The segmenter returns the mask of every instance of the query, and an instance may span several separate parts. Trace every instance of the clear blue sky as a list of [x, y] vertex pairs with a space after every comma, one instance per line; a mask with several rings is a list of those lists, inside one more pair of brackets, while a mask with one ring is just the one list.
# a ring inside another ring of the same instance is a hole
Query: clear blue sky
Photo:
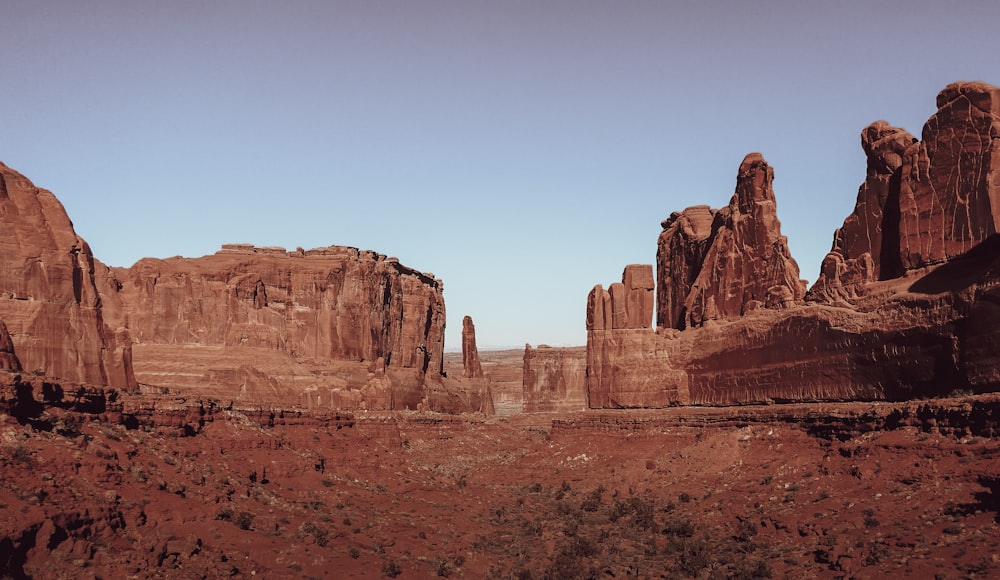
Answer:
[[858, 133], [879, 118], [919, 134], [941, 88], [956, 79], [1000, 83], [1000, 3], [995, 0], [784, 2], [373, 0], [345, 1], [79, 1], [6, 0], [0, 13], [0, 159], [58, 196], [99, 260], [124, 267], [143, 257], [202, 256], [227, 243], [312, 247], [338, 244], [376, 250], [444, 279], [448, 321], [447, 348], [459, 348], [462, 316], [474, 316], [480, 347], [583, 344], [586, 295], [594, 284], [615, 282], [627, 263], [653, 263], [660, 220], [691, 204], [725, 205], [733, 192], [738, 164], [751, 151], [761, 151], [774, 168], [779, 217], [804, 277], [814, 281], [835, 229], [851, 210], [866, 169]]

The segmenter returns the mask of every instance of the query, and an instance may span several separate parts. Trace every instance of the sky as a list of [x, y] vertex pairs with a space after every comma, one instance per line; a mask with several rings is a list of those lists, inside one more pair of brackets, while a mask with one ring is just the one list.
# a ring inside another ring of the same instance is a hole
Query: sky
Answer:
[[833, 234], [853, 208], [866, 169], [859, 132], [880, 118], [919, 136], [941, 89], [959, 79], [1000, 84], [1000, 3], [995, 0], [773, 1], [558, 0], [90, 1], [4, 0], [0, 15], [0, 160], [56, 194], [98, 259], [112, 266], [129, 266], [142, 257], [203, 256], [228, 243], [310, 248], [340, 244], [378, 251], [443, 280], [447, 315], [446, 350], [459, 349], [463, 315], [474, 317], [479, 348], [585, 344], [585, 299], [592, 286], [619, 281], [627, 263], [654, 263], [660, 222], [673, 212], [698, 203], [722, 208], [733, 194], [738, 167], [745, 154], [759, 150], [774, 168], [779, 220], [804, 278], [814, 282]]

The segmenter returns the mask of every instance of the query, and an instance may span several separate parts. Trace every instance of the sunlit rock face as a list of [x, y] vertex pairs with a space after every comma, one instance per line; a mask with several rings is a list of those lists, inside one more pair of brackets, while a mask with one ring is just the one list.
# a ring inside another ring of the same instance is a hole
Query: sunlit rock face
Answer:
[[128, 332], [114, 316], [105, 316], [105, 306], [118, 301], [116, 284], [108, 268], [94, 258], [87, 243], [77, 235], [62, 205], [51, 192], [38, 188], [24, 176], [0, 163], [0, 319], [5, 322], [18, 357], [24, 369], [75, 382], [131, 389], [136, 387], [131, 365], [131, 350]]
[[902, 399], [942, 395], [957, 390], [983, 392], [1000, 390], [1000, 242], [997, 208], [1000, 201], [1000, 92], [984, 83], [955, 83], [939, 93], [937, 113], [925, 124], [921, 140], [880, 120], [863, 129], [860, 141], [868, 159], [867, 173], [858, 193], [855, 208], [837, 231], [816, 283], [806, 294], [777, 222], [770, 168], [757, 153], [746, 156], [739, 170], [736, 192], [728, 207], [716, 210], [700, 205], [675, 213], [662, 223], [657, 256], [657, 330], [614, 330], [614, 294], [597, 285], [588, 298], [587, 388], [591, 407], [643, 407], [685, 404], [718, 405], [790, 401]]
[[0, 365], [73, 382], [129, 389], [173, 390], [223, 399], [269, 404], [296, 404], [311, 407], [366, 409], [429, 409], [452, 412], [475, 411], [490, 413], [493, 408], [486, 382], [466, 383], [447, 379], [443, 373], [445, 311], [442, 281], [379, 253], [338, 246], [296, 251], [242, 244], [227, 245], [213, 255], [198, 258], [142, 259], [130, 268], [109, 268], [94, 258], [88, 245], [75, 232], [65, 210], [52, 193], [34, 186], [28, 179], [0, 163], [0, 322]]
[[143, 259], [129, 269], [116, 269], [134, 343], [136, 374], [141, 383], [208, 390], [218, 395], [254, 399], [292, 397], [312, 405], [346, 408], [415, 409], [425, 404], [424, 382], [441, 376], [445, 314], [441, 283], [432, 276], [401, 265], [397, 260], [373, 252], [338, 246], [294, 251], [235, 244], [202, 258]]
[[773, 187], [773, 170], [759, 153], [750, 153], [742, 162], [738, 171], [736, 190], [728, 206], [718, 210], [697, 206], [674, 214], [663, 222], [657, 250], [658, 294], [658, 326], [679, 329], [701, 326], [708, 320], [734, 319], [758, 308], [786, 308], [804, 299], [805, 283], [799, 279], [799, 268], [789, 252], [787, 240], [781, 233]]

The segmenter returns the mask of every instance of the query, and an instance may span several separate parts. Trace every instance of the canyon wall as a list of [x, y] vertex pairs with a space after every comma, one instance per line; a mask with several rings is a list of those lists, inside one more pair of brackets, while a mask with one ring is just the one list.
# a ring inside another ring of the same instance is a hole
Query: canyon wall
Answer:
[[430, 409], [453, 412], [470, 410], [492, 412], [487, 385], [449, 381], [443, 374], [445, 311], [442, 283], [431, 274], [421, 273], [379, 253], [338, 246], [292, 251], [241, 244], [227, 245], [214, 255], [198, 258], [142, 259], [130, 268], [110, 268], [95, 259], [87, 243], [77, 235], [64, 209], [52, 193], [34, 186], [28, 179], [0, 163], [0, 327], [0, 364], [70, 382], [127, 389], [177, 390], [216, 398], [262, 404], [293, 403], [315, 408]]
[[582, 347], [563, 348], [540, 345], [536, 349], [526, 344], [523, 361], [523, 412], [569, 412], [580, 411], [588, 408], [585, 376], [586, 372], [586, 349]]
[[738, 170], [736, 192], [728, 207], [718, 210], [699, 205], [674, 214], [662, 223], [657, 255], [657, 329], [610, 330], [606, 323], [609, 298], [599, 285], [587, 298], [587, 385], [591, 407], [652, 407], [679, 404], [731, 404], [787, 401], [900, 399], [943, 395], [955, 391], [985, 392], [1000, 389], [1000, 241], [996, 235], [1000, 197], [1000, 91], [982, 83], [955, 83], [938, 95], [938, 111], [925, 125], [921, 141], [881, 120], [863, 130], [860, 142], [868, 158], [867, 175], [858, 192], [856, 208], [837, 231], [816, 283], [807, 294], [777, 221], [771, 170], [757, 153], [748, 155]]
[[115, 316], [106, 317], [104, 305], [118, 301], [116, 285], [108, 268], [94, 258], [87, 243], [77, 235], [62, 205], [51, 192], [38, 188], [24, 176], [0, 163], [0, 320], [5, 323], [21, 364], [28, 372], [41, 373], [68, 381], [135, 389], [136, 383], [132, 368], [131, 342], [128, 331]]
[[132, 337], [136, 376], [140, 383], [211, 392], [212, 396], [254, 400], [292, 397], [313, 406], [349, 408], [417, 408], [424, 404], [424, 382], [441, 376], [445, 314], [441, 283], [431, 275], [415, 271], [384, 255], [343, 246], [291, 251], [233, 243], [213, 255], [197, 258], [143, 259], [130, 268], [114, 268]]

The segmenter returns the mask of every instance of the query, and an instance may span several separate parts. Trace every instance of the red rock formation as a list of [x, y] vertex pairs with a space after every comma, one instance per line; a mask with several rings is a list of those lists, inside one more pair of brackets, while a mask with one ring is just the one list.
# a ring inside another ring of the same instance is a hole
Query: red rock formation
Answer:
[[981, 241], [1000, 231], [1000, 102], [1000, 89], [983, 83], [954, 83], [945, 88], [937, 97], [938, 111], [924, 125], [921, 142], [907, 150], [903, 163], [900, 205], [901, 260], [904, 267], [913, 268], [945, 261], [969, 250]]
[[[380, 254], [343, 247], [291, 251], [234, 244], [211, 256], [195, 259], [142, 260], [131, 268], [108, 268], [93, 258], [87, 243], [77, 236], [62, 206], [51, 193], [37, 188], [21, 175], [0, 164], [0, 319], [6, 322], [19, 359], [27, 369], [69, 381], [131, 389], [138, 388], [136, 376], [148, 387], [175, 388], [215, 397], [261, 403], [294, 402], [312, 407], [334, 407], [493, 412], [487, 384], [448, 383], [442, 373], [445, 314], [441, 283], [433, 275], [418, 272]], [[8, 368], [15, 364], [6, 351], [0, 351]]]
[[[941, 109], [928, 123], [919, 144], [905, 131], [877, 121], [862, 132], [862, 144], [868, 157], [868, 171], [854, 211], [837, 232], [808, 306], [798, 302], [797, 272], [774, 220], [770, 170], [757, 155], [748, 156], [742, 167], [736, 195], [728, 208], [714, 212], [702, 206], [676, 213], [664, 222], [658, 245], [658, 332], [607, 330], [606, 301], [598, 286], [588, 299], [588, 384], [590, 404], [595, 407], [657, 406], [680, 403], [721, 405], [753, 402], [907, 398], [947, 394], [955, 389], [983, 392], [1000, 389], [1000, 236], [995, 235], [998, 170], [997, 89], [976, 83], [949, 86], [938, 99]], [[783, 310], [755, 308], [785, 302]]]
[[899, 223], [899, 199], [903, 160], [907, 150], [917, 141], [905, 130], [893, 127], [884, 121], [877, 121], [861, 132], [861, 143], [867, 157], [867, 178], [859, 189], [855, 210], [835, 233], [832, 250], [824, 259], [820, 274], [809, 295], [811, 300], [824, 299], [828, 301], [851, 300], [870, 282], [894, 278], [904, 273], [899, 253], [900, 238]]
[[123, 281], [120, 291], [134, 341], [135, 373], [142, 383], [212, 392], [217, 396], [256, 400], [306, 396], [310, 405], [356, 408], [415, 409], [424, 403], [426, 378], [438, 379], [441, 373], [445, 314], [441, 283], [431, 275], [418, 272], [380, 254], [340, 246], [288, 253], [282, 248], [257, 248], [247, 245], [230, 245], [213, 255], [200, 258], [143, 259], [129, 269], [114, 269], [114, 274]]
[[819, 279], [810, 292], [810, 300], [853, 303], [867, 283], [899, 277], [906, 271], [947, 261], [966, 252], [998, 232], [1000, 221], [1000, 148], [996, 137], [1000, 132], [1000, 89], [981, 83], [954, 83], [943, 90], [937, 97], [938, 110], [925, 125], [919, 143], [906, 132], [879, 121], [866, 128], [862, 135], [862, 144], [868, 157], [868, 177], [859, 191], [856, 208], [835, 235], [833, 247], [824, 261]]
[[21, 364], [15, 353], [14, 346], [6, 326], [1, 320], [0, 323], [0, 370], [4, 370], [16, 372], [20, 372], [22, 368]]
[[105, 318], [103, 304], [115, 300], [113, 287], [107, 286], [108, 268], [94, 258], [88, 245], [76, 233], [63, 207], [52, 193], [34, 186], [28, 179], [0, 163], [0, 318], [6, 322], [20, 361], [26, 369], [71, 381], [133, 389], [136, 385], [131, 369], [131, 353], [127, 330], [118, 326], [114, 317]]
[[541, 345], [534, 349], [526, 343], [523, 360], [523, 411], [528, 413], [541, 412], [568, 412], [584, 410], [588, 407], [586, 387], [586, 349], [581, 347], [557, 348]]
[[632, 264], [627, 266], [623, 272], [622, 282], [613, 283], [606, 292], [601, 285], [596, 285], [588, 297], [587, 318], [587, 330], [634, 329], [649, 328], [652, 320], [654, 297], [654, 283], [651, 265]]
[[462, 342], [463, 374], [466, 378], [483, 378], [483, 372], [476, 343], [475, 328], [472, 318], [468, 315], [463, 318]]
[[789, 252], [786, 238], [781, 235], [772, 183], [774, 172], [759, 153], [750, 153], [743, 161], [739, 170], [735, 194], [727, 207], [715, 211], [699, 205], [673, 215], [662, 223], [657, 255], [658, 285], [658, 326], [681, 329], [701, 325], [708, 320], [738, 318], [757, 308], [787, 308], [803, 299], [806, 285], [799, 277], [799, 269]]
[[[586, 388], [590, 406], [595, 408], [610, 407], [659, 407], [688, 401], [686, 384], [678, 373], [658, 351], [657, 337], [651, 330], [653, 294], [651, 265], [629, 265], [623, 270], [623, 283], [612, 283], [610, 293], [598, 285], [589, 293], [587, 307]], [[529, 362], [526, 348], [525, 361], [525, 408], [528, 408], [528, 391], [545, 392], [545, 388], [537, 385], [537, 378], [527, 376]], [[666, 383], [664, 377], [670, 377], [670, 384]]]

